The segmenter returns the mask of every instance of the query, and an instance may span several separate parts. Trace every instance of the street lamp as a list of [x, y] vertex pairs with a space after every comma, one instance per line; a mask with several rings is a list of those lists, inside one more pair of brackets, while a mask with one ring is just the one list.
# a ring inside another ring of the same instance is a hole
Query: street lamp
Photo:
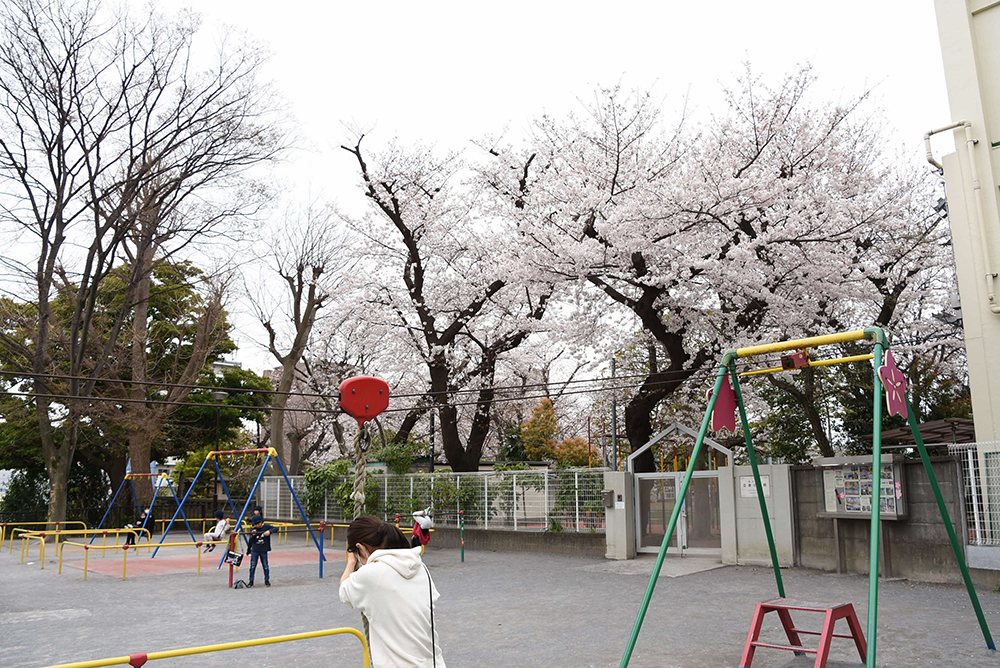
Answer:
[[[229, 395], [227, 392], [219, 390], [210, 391], [210, 395], [216, 404], [216, 419], [215, 423], [216, 431], [216, 445], [215, 450], [218, 451], [220, 443], [220, 431], [221, 405]], [[213, 490], [213, 496], [218, 499], [218, 472], [216, 472], [215, 486]]]

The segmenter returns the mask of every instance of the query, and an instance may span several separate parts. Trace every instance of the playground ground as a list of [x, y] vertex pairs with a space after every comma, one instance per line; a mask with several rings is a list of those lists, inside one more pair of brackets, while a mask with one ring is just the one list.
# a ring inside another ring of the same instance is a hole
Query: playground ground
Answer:
[[[324, 579], [319, 581], [315, 550], [282, 544], [272, 554], [272, 587], [247, 589], [227, 589], [227, 570], [214, 570], [220, 551], [203, 560], [201, 575], [194, 574], [194, 557], [159, 554], [153, 567], [143, 552], [128, 559], [129, 578], [121, 580], [121, 555], [91, 556], [89, 581], [84, 581], [79, 557], [67, 561], [60, 576], [56, 559], [48, 553], [44, 570], [39, 569], [36, 550], [22, 566], [16, 544], [13, 554], [0, 552], [0, 666], [26, 668], [346, 626], [361, 628], [358, 614], [340, 603], [337, 592], [343, 552], [330, 551]], [[449, 668], [472, 666], [618, 666], [653, 565], [652, 557], [619, 563], [596, 558], [530, 553], [468, 552], [462, 564], [458, 551], [429, 548], [425, 557], [441, 595], [435, 619]], [[755, 604], [776, 596], [773, 574], [768, 568], [721, 567], [711, 559], [673, 558], [666, 561], [630, 665], [637, 667], [737, 667]], [[880, 588], [878, 656], [880, 666], [1000, 667], [1000, 654], [987, 649], [963, 587], [898, 581], [885, 581]], [[154, 668], [193, 666], [316, 667], [361, 665], [359, 643], [351, 636], [337, 636], [150, 662]], [[867, 578], [856, 575], [837, 575], [793, 569], [782, 572], [789, 598], [853, 603], [866, 628]], [[753, 668], [806, 668], [814, 659], [761, 648], [753, 660]], [[835, 640], [828, 665], [832, 668], [861, 665], [851, 640]], [[1000, 636], [1000, 594], [985, 589], [978, 592], [993, 633]], [[762, 639], [782, 640], [775, 616], [769, 614]], [[799, 626], [818, 629], [820, 620], [804, 614]]]

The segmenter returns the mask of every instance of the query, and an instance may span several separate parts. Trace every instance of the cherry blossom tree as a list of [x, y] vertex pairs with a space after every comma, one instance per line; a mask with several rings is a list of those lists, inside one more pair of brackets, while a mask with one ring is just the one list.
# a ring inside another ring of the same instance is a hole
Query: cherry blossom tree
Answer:
[[[651, 411], [728, 348], [871, 324], [870, 305], [896, 290], [891, 277], [920, 265], [910, 256], [890, 260], [884, 240], [872, 240], [871, 231], [916, 239], [921, 217], [913, 217], [914, 184], [893, 171], [876, 121], [863, 94], [844, 103], [813, 102], [808, 95], [814, 78], [808, 68], [799, 69], [772, 87], [747, 69], [734, 88], [726, 91], [726, 111], [695, 126], [681, 118], [668, 124], [648, 94], [628, 94], [618, 89], [602, 90], [582, 117], [538, 119], [528, 146], [486, 145], [494, 159], [480, 173], [495, 194], [493, 214], [514, 219], [534, 270], [568, 282], [585, 281], [607, 301], [629, 310], [659, 347], [641, 387], [633, 394], [625, 410], [625, 427], [633, 449], [651, 437]], [[653, 469], [652, 454], [637, 463], [640, 471]]]
[[[396, 145], [372, 160], [366, 155], [360, 141], [344, 148], [356, 159], [364, 192], [373, 207], [371, 213], [353, 226], [365, 238], [365, 251], [371, 270], [369, 311], [383, 314], [381, 322], [390, 323], [423, 363], [423, 393], [402, 420], [395, 439], [403, 441], [426, 411], [433, 408], [440, 419], [441, 444], [450, 466], [457, 471], [477, 470], [491, 424], [490, 416], [499, 362], [525, 342], [544, 316], [553, 291], [552, 281], [526, 281], [514, 231], [507, 220], [489, 217], [480, 204], [480, 186], [462, 178], [468, 169], [458, 156], [436, 157], [433, 151], [417, 147], [406, 151]], [[469, 425], [464, 435], [459, 431], [462, 424]]]

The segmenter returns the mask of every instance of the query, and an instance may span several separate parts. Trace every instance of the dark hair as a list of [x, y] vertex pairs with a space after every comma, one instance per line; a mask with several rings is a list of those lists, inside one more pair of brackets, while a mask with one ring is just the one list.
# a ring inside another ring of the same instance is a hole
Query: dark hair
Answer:
[[215, 517], [220, 520], [224, 518], [224, 511], [220, 510], [216, 510], [214, 514]]
[[368, 515], [363, 515], [353, 520], [348, 528], [347, 541], [349, 551], [356, 551], [358, 542], [374, 549], [394, 549], [409, 548], [410, 544], [399, 529], [395, 525], [388, 523], [377, 517]]

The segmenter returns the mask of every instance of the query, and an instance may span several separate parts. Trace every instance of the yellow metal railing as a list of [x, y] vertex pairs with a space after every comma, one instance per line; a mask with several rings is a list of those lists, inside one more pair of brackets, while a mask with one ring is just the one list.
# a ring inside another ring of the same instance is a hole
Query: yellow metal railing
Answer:
[[137, 545], [140, 537], [138, 532], [144, 532], [151, 541], [149, 530], [141, 529], [87, 530], [72, 530], [47, 532], [43, 531], [32, 531], [16, 528], [11, 531], [21, 531], [21, 564], [30, 552], [30, 539], [39, 539], [39, 552], [40, 568], [44, 569], [45, 542], [47, 537], [54, 537], [54, 549], [59, 552], [60, 536], [82, 536], [104, 534], [106, 544], [106, 534], [114, 534], [117, 538], [114, 546], [103, 545], [96, 549], [114, 549], [118, 547], [118, 535], [123, 533], [133, 535]]
[[361, 642], [363, 653], [363, 668], [370, 668], [370, 657], [368, 645], [363, 633], [353, 628], [340, 628], [270, 637], [258, 639], [146, 653], [139, 653], [111, 658], [54, 665], [47, 668], [96, 668], [117, 665], [142, 666], [148, 661], [244, 648], [343, 634], [353, 635]]
[[87, 524], [82, 521], [61, 521], [57, 522], [8, 522], [0, 523], [0, 549], [2, 549], [3, 542], [7, 535], [8, 527], [10, 527], [10, 548], [9, 553], [12, 553], [13, 540], [15, 531], [21, 532], [26, 531], [37, 531], [37, 529], [26, 529], [22, 527], [35, 526], [45, 526], [54, 525], [58, 531], [60, 525], [82, 525], [84, 529], [87, 529]]
[[[172, 547], [197, 547], [196, 574], [200, 575], [201, 563], [202, 547], [210, 544], [228, 546], [228, 537], [226, 540], [216, 541], [183, 542], [173, 543], [162, 543], [157, 545], [157, 548]], [[68, 545], [80, 547], [84, 548], [84, 580], [87, 580], [88, 571], [89, 551], [92, 549], [114, 549], [114, 547], [95, 546], [69, 541], [64, 541], [59, 547], [59, 566], [58, 573], [62, 573], [63, 554], [64, 548]], [[122, 549], [122, 555], [123, 561], [122, 580], [126, 579], [127, 565], [127, 549]]]

